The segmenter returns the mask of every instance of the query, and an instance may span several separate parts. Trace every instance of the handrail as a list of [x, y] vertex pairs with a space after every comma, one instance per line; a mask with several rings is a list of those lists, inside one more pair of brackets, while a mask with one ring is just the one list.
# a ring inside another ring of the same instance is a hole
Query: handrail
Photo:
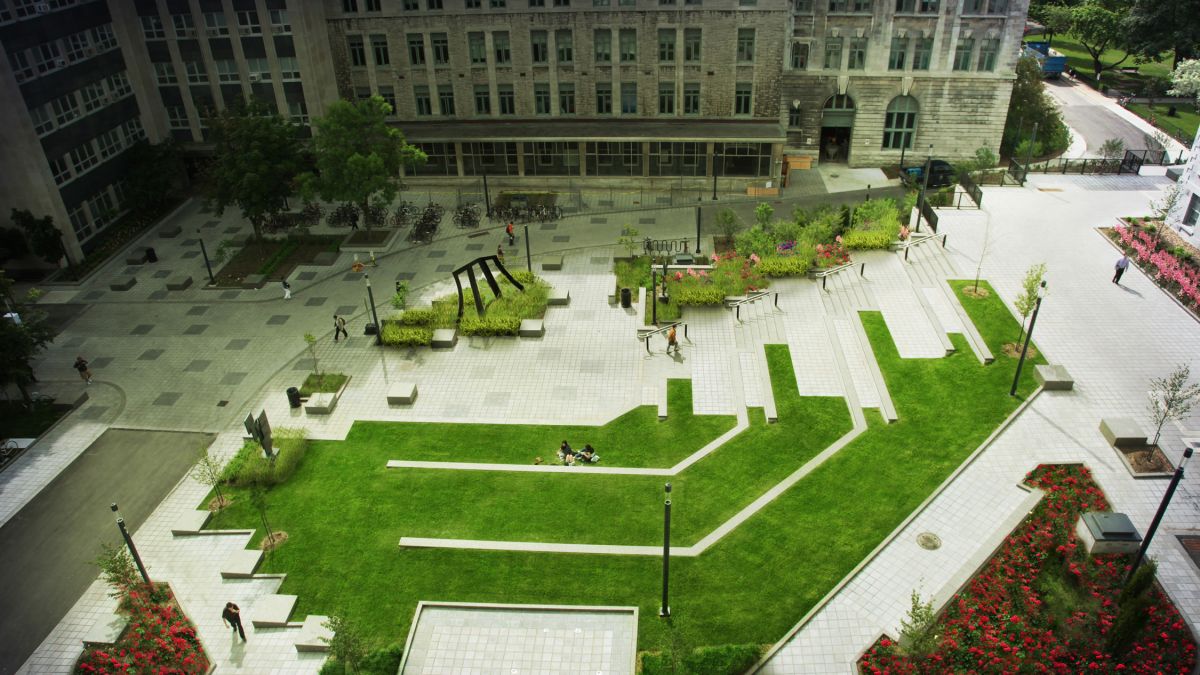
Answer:
[[[750, 294], [745, 298], [736, 301], [729, 305], [731, 307], [735, 309], [735, 316], [740, 322], [740, 305], [747, 304], [759, 300], [771, 294], [771, 292], [763, 290]], [[777, 310], [778, 307], [778, 292], [774, 292], [774, 305]]]
[[907, 241], [901, 242], [897, 249], [904, 249], [904, 261], [908, 260], [909, 249], [914, 246], [919, 245], [931, 240], [941, 239], [943, 248], [945, 248], [948, 237], [948, 233], [940, 236], [929, 234], [919, 234], [913, 233]]
[[[821, 280], [821, 290], [825, 290], [825, 284], [829, 281], [829, 277], [854, 267], [854, 263], [848, 262], [828, 269], [812, 272], [813, 278]], [[859, 263], [858, 276], [863, 277], [867, 276], [867, 263]]]
[[654, 336], [670, 329], [676, 326], [682, 325], [684, 328], [685, 338], [688, 338], [688, 325], [684, 322], [680, 321], [676, 321], [654, 330], [640, 337], [645, 341], [647, 353], [650, 353], [650, 348], [649, 344], [650, 338]]

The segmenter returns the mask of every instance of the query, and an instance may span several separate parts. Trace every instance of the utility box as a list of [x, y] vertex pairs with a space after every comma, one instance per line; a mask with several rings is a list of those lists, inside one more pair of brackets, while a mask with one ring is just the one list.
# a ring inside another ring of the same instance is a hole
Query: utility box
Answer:
[[1085, 512], [1076, 523], [1076, 534], [1085, 549], [1090, 555], [1135, 553], [1140, 546], [1142, 538], [1126, 514], [1105, 512]]

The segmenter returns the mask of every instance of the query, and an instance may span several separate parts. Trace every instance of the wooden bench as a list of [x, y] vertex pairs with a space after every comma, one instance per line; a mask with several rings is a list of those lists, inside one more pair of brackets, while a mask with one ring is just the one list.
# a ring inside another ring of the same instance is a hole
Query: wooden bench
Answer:
[[418, 392], [417, 384], [412, 382], [398, 382], [392, 384], [389, 388], [387, 395], [387, 401], [389, 405], [410, 405], [415, 402]]
[[182, 275], [168, 279], [165, 285], [168, 291], [180, 291], [185, 290], [192, 286], [193, 280], [191, 276]]
[[137, 279], [132, 276], [121, 278], [121, 280], [110, 283], [110, 290], [117, 291], [128, 291], [137, 283]]

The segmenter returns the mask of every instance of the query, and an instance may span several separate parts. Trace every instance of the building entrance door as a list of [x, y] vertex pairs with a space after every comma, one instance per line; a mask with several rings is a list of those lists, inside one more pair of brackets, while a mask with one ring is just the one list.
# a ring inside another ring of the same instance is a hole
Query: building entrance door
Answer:
[[822, 112], [820, 147], [820, 160], [825, 162], [848, 163], [851, 144], [852, 129], [855, 115], [854, 101], [847, 95], [839, 94], [830, 97], [824, 104]]

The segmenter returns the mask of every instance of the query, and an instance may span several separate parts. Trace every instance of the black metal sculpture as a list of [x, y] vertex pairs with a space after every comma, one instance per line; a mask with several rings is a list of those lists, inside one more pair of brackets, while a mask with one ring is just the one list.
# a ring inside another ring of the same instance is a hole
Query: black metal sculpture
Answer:
[[456, 323], [460, 323], [464, 312], [463, 288], [460, 277], [461, 273], [465, 271], [469, 281], [477, 312], [482, 317], [486, 311], [481, 297], [475, 272], [475, 267], [478, 266], [494, 295], [498, 298], [502, 295], [500, 287], [493, 274], [488, 262], [492, 262], [500, 272], [520, 291], [524, 292], [524, 286], [509, 273], [497, 256], [493, 255], [478, 258], [454, 270], [453, 274], [458, 293], [458, 309]]

